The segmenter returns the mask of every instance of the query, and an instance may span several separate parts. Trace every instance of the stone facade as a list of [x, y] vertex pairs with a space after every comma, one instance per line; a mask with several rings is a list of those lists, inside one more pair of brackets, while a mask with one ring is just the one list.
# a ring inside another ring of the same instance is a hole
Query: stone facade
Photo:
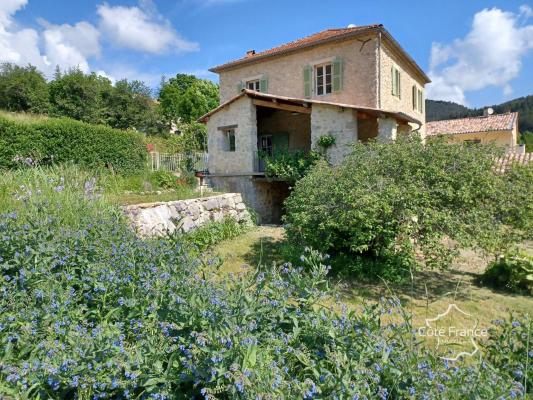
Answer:
[[159, 236], [176, 232], [186, 233], [212, 221], [220, 221], [226, 217], [232, 217], [239, 222], [250, 223], [250, 214], [239, 193], [229, 193], [210, 197], [165, 202], [150, 203], [125, 206], [124, 211], [139, 234], [143, 236]]
[[[405, 62], [384, 43], [382, 42], [380, 48], [380, 59], [379, 63], [380, 67], [379, 102], [374, 106], [385, 110], [402, 112], [422, 122], [422, 126], [419, 130], [423, 137], [425, 134], [425, 106], [422, 107], [422, 112], [413, 109], [412, 86], [415, 85], [422, 90], [423, 96], [423, 105], [425, 101], [424, 83], [419, 76], [412, 72]], [[399, 70], [401, 75], [400, 96], [394, 96], [392, 93], [392, 75], [391, 70], [393, 66]], [[418, 129], [419, 125], [413, 124], [411, 128]]]
[[[257, 151], [257, 133], [256, 108], [249, 97], [245, 96], [230, 104], [221, 111], [212, 115], [207, 123], [209, 158], [209, 169], [210, 173], [222, 174], [241, 173], [249, 173], [254, 171], [254, 165], [255, 155]], [[235, 151], [228, 151], [225, 134], [220, 128], [225, 126], [235, 126]]]
[[377, 69], [377, 40], [375, 36], [368, 36], [316, 47], [242, 66], [236, 68], [220, 72], [220, 102], [225, 102], [239, 93], [239, 83], [263, 77], [268, 79], [268, 93], [300, 98], [304, 98], [303, 68], [308, 65], [312, 66], [330, 61], [337, 57], [343, 60], [343, 83], [341, 91], [319, 96], [313, 93], [312, 99], [371, 107], [376, 107]]
[[338, 107], [327, 105], [315, 104], [312, 106], [311, 121], [311, 134], [312, 148], [317, 148], [317, 143], [321, 136], [328, 135], [334, 136], [336, 140], [334, 145], [330, 147], [327, 151], [328, 160], [333, 164], [340, 164], [345, 156], [350, 153], [350, 146], [356, 142], [358, 137], [357, 130], [357, 111], [350, 109], [342, 109]]
[[483, 144], [492, 144], [496, 146], [508, 149], [513, 149], [516, 147], [517, 139], [517, 134], [515, 130], [506, 130], [504, 131], [480, 132], [472, 133], [444, 135], [449, 142], [461, 142], [471, 140], [479, 140]]
[[244, 202], [257, 213], [258, 222], [270, 224], [280, 224], [283, 207], [283, 202], [289, 194], [290, 187], [286, 182], [268, 181], [263, 178], [259, 178], [251, 176], [209, 176], [209, 184], [214, 187], [224, 190], [241, 193]]

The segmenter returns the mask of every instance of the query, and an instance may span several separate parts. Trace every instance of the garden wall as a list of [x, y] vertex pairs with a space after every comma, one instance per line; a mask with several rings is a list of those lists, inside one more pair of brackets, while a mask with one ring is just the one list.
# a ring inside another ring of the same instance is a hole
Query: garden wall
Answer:
[[220, 221], [226, 217], [232, 217], [241, 222], [250, 222], [250, 214], [242, 200], [241, 193], [228, 193], [209, 197], [165, 202], [149, 203], [126, 206], [124, 208], [126, 214], [134, 226], [142, 236], [161, 236], [168, 232], [172, 233], [176, 231], [186, 233], [212, 221]]

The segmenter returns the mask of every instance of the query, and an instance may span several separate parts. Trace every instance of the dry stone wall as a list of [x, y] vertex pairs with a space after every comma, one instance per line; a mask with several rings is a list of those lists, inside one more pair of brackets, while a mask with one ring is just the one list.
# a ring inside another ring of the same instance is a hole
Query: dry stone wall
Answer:
[[227, 193], [225, 194], [208, 197], [174, 201], [132, 205], [124, 207], [125, 212], [135, 229], [143, 236], [159, 236], [169, 233], [179, 232], [186, 233], [212, 221], [218, 222], [229, 216], [240, 222], [250, 223], [251, 217], [239, 193]]

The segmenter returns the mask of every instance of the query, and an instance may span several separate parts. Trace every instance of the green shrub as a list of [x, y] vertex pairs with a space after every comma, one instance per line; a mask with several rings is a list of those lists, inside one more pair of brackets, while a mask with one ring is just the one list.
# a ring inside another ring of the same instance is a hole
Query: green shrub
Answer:
[[495, 261], [489, 264], [481, 279], [482, 283], [496, 288], [503, 289], [513, 292], [528, 292], [533, 296], [533, 256], [523, 253], [501, 256]]
[[171, 172], [163, 170], [161, 170], [153, 172], [153, 178], [158, 187], [165, 188], [172, 188], [176, 187], [176, 185], [177, 177]]
[[17, 166], [21, 163], [47, 165], [57, 163], [72, 162], [90, 168], [112, 168], [115, 172], [132, 173], [140, 170], [146, 166], [146, 150], [141, 134], [130, 131], [122, 131], [98, 125], [92, 125], [68, 119], [46, 119], [38, 121], [25, 123], [4, 118], [0, 116], [0, 168], [12, 168]]
[[307, 172], [321, 157], [318, 153], [313, 151], [308, 152], [297, 150], [299, 151], [278, 151], [272, 157], [265, 154], [260, 154], [260, 156], [265, 162], [265, 175], [270, 178], [274, 178], [294, 182], [303, 177]]
[[328, 150], [327, 149], [335, 144], [336, 140], [335, 136], [334, 136], [330, 134], [326, 135], [321, 135], [317, 142], [317, 145], [324, 150]]
[[249, 227], [245, 222], [237, 222], [234, 218], [228, 217], [219, 222], [211, 222], [196, 229], [196, 230], [177, 238], [182, 240], [194, 247], [197, 251], [202, 252], [222, 241], [236, 237], [245, 232]]
[[[495, 173], [493, 169], [494, 150], [483, 146], [448, 145], [439, 141], [423, 144], [414, 138], [386, 144], [374, 143], [355, 145], [352, 154], [337, 168], [320, 161], [306, 176], [296, 183], [294, 190], [285, 203], [286, 210], [287, 236], [289, 241], [300, 246], [310, 246], [331, 255], [333, 266], [348, 271], [358, 271], [361, 276], [373, 277], [379, 271], [380, 276], [404, 276], [421, 261], [428, 266], [448, 266], [459, 247], [477, 247], [492, 252], [509, 246], [514, 242], [531, 236], [532, 207], [531, 170], [517, 170], [505, 175]], [[384, 263], [381, 269], [375, 263], [367, 264], [368, 259]], [[448, 245], [452, 239], [457, 246]], [[339, 265], [335, 260], [344, 260]]]
[[[315, 251], [306, 251], [297, 265], [268, 266], [254, 274], [221, 277], [200, 257], [189, 256], [179, 240], [143, 240], [132, 234], [121, 212], [85, 191], [84, 178], [64, 177], [62, 190], [56, 190], [61, 174], [48, 177], [37, 168], [16, 176], [22, 184], [31, 183], [31, 192], [15, 200], [19, 205], [18, 212], [0, 213], [0, 398], [81, 399], [97, 398], [170, 399], [334, 399], [375, 398], [487, 399], [525, 397], [523, 379], [527, 367], [526, 332], [527, 320], [516, 318], [502, 325], [507, 337], [495, 331], [490, 343], [491, 359], [472, 359], [451, 364], [438, 358], [414, 337], [410, 320], [400, 309], [398, 299], [386, 299], [357, 313], [343, 309], [338, 311], [322, 306], [335, 295], [328, 286], [326, 260]], [[80, 207], [69, 223], [61, 219], [62, 209], [55, 204]]]

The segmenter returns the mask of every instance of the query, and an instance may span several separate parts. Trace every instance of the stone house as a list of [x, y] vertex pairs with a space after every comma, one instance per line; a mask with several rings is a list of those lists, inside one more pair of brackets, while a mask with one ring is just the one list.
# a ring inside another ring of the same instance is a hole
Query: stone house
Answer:
[[513, 151], [517, 150], [518, 136], [518, 113], [514, 112], [499, 114], [489, 114], [486, 110], [483, 116], [446, 120], [428, 122], [426, 132], [428, 137], [441, 136], [445, 136], [449, 142], [464, 142], [488, 144], [492, 144], [505, 148], [509, 151]]
[[328, 149], [328, 159], [333, 163], [339, 163], [350, 150], [350, 145], [357, 141], [365, 142], [370, 139], [395, 140], [397, 136], [416, 130], [425, 135], [424, 87], [431, 80], [382, 25], [371, 25], [327, 30], [260, 52], [249, 50], [243, 58], [214, 67], [210, 70], [220, 75], [220, 106], [198, 119], [207, 125], [209, 157], [208, 168], [210, 185], [226, 191], [242, 193], [245, 202], [256, 210], [263, 223], [279, 223], [282, 211], [282, 203], [289, 192], [288, 182], [266, 180], [262, 161], [257, 153], [275, 155], [276, 151], [311, 151], [322, 136], [332, 135], [336, 143]]

